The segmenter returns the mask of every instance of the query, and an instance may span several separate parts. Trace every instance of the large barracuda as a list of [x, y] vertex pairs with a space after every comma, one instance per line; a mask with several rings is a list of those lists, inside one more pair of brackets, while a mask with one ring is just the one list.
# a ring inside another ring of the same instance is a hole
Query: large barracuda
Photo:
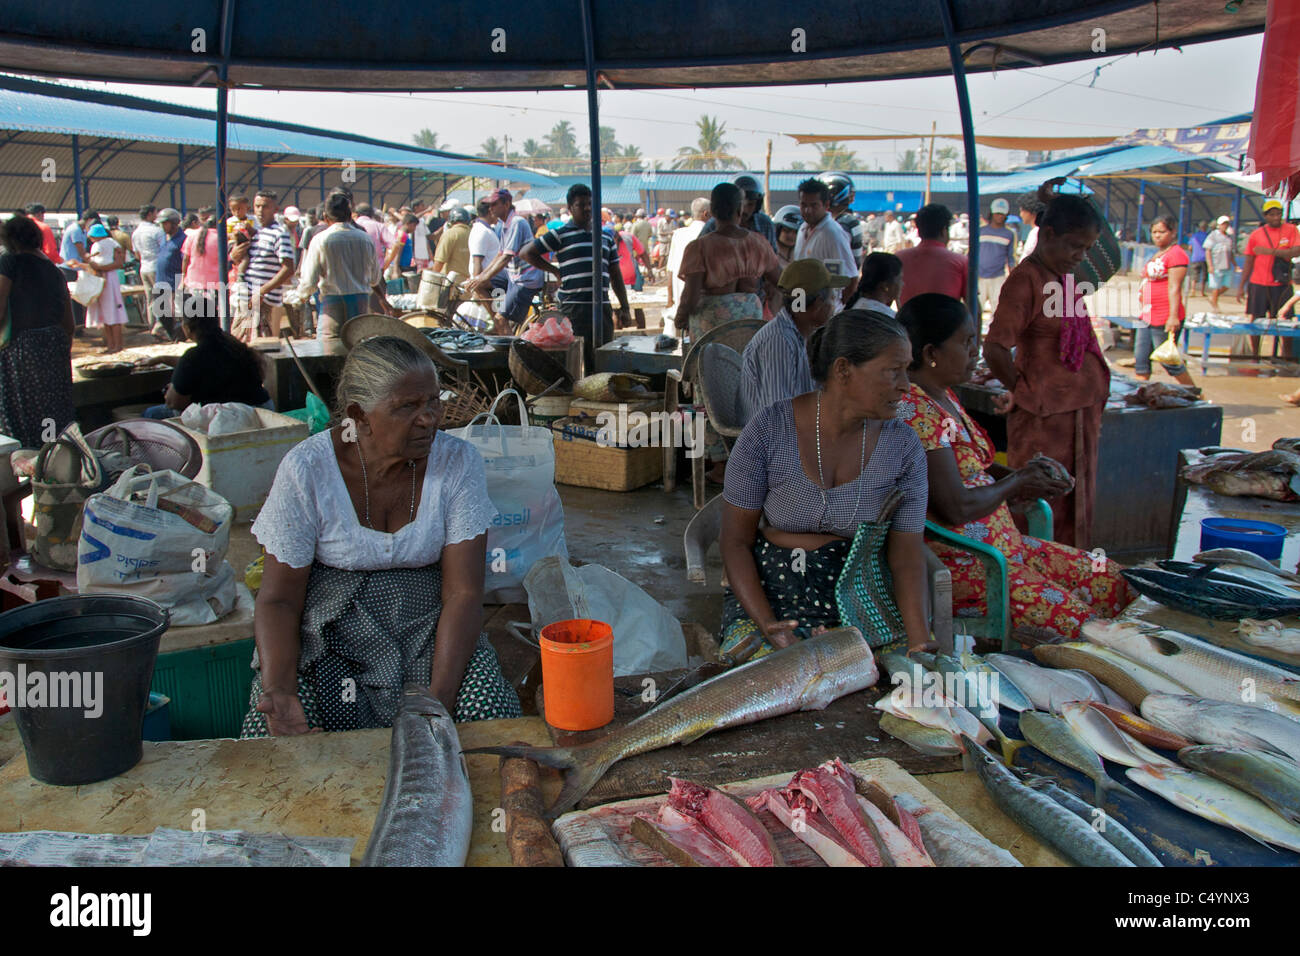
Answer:
[[491, 753], [530, 759], [566, 771], [563, 790], [547, 815], [553, 817], [577, 804], [613, 764], [624, 758], [679, 743], [689, 743], [711, 732], [798, 711], [822, 709], [836, 699], [875, 684], [879, 674], [869, 646], [857, 628], [841, 628], [817, 635], [735, 668], [686, 690], [603, 738], [582, 746], [543, 748], [520, 746], [500, 746], [471, 749], [464, 753]]
[[1260, 841], [1300, 852], [1300, 827], [1285, 819], [1259, 799], [1205, 774], [1180, 768], [1128, 768], [1126, 774], [1131, 781], [1161, 796], [1178, 807], [1203, 818], [1246, 834]]
[[1083, 866], [1134, 866], [1132, 861], [1093, 830], [1091, 825], [1049, 797], [1020, 783], [1012, 773], [987, 751], [967, 737], [964, 742], [977, 774], [994, 803], [1015, 822], [1074, 863]]
[[1300, 762], [1300, 722], [1256, 707], [1184, 695], [1151, 694], [1143, 702], [1140, 709], [1144, 718], [1157, 726], [1204, 744], [1217, 744], [1271, 752], [1287, 756], [1294, 761]]
[[1011, 768], [1024, 784], [1048, 796], [1086, 822], [1108, 842], [1122, 853], [1137, 867], [1159, 867], [1163, 866], [1151, 851], [1134, 835], [1126, 827], [1068, 791], [1060, 787], [1050, 778], [1029, 773], [1017, 768]]
[[468, 774], [453, 720], [443, 704], [417, 685], [408, 685], [393, 725], [389, 769], [381, 805], [362, 860], [364, 866], [463, 866], [468, 855], [473, 821], [473, 805]]
[[1196, 695], [1227, 702], [1251, 705], [1300, 720], [1300, 678], [1286, 670], [1244, 656], [1176, 631], [1164, 629], [1146, 630], [1129, 623], [1091, 621], [1083, 624], [1082, 633], [1087, 640], [1111, 649], [1136, 662], [1164, 674]]

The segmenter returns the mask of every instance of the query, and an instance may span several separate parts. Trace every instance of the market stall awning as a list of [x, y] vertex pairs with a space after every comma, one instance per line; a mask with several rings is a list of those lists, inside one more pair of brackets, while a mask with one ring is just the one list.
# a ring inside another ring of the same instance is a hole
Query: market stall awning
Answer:
[[[1082, 148], [1105, 145], [1114, 142], [1114, 137], [1106, 136], [1052, 137], [1020, 136], [1006, 136], [977, 133], [974, 138], [976, 143], [985, 147], [1013, 150], [1058, 150]], [[924, 133], [856, 135], [816, 134], [786, 134], [801, 145], [819, 143], [847, 141], [880, 141], [926, 139], [933, 137], [938, 139], [962, 141], [963, 137], [961, 132], [928, 134]]]
[[1287, 200], [1300, 194], [1300, 53], [1300, 5], [1293, 0], [1269, 0], [1268, 17], [1257, 81], [1256, 99], [1249, 154], [1254, 170], [1261, 173], [1264, 191], [1270, 193], [1280, 189]]
[[[0, 0], [0, 70], [111, 81], [213, 85], [218, 68], [226, 65], [231, 86], [328, 90], [554, 90], [585, 87], [587, 79], [581, 2], [540, 3], [500, 0], [487, 11], [472, 4], [412, 4], [394, 0], [375, 0], [365, 6], [363, 21], [351, 0], [319, 0], [252, 5], [245, 0], [196, 0], [179, 6], [125, 1], [107, 15], [97, 0], [65, 0], [57, 4], [33, 4], [26, 0]], [[784, 2], [661, 0], [650, 15], [633, 16], [621, 0], [590, 0], [593, 56], [605, 88], [665, 88], [799, 84], [950, 75], [953, 69], [943, 21], [949, 17], [969, 73], [1081, 60], [1260, 32], [1264, 22], [1263, 5], [1249, 2], [1228, 13], [1223, 0], [1186, 0], [1158, 5], [1146, 0], [878, 0], [867, 3], [790, 5]]]

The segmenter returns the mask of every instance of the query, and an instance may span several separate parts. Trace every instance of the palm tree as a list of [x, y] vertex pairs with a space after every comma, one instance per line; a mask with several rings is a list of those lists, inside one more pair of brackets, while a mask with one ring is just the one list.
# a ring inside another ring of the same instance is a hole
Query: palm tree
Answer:
[[535, 139], [529, 138], [523, 142], [521, 149], [524, 157], [530, 161], [535, 159], [544, 155], [542, 146]]
[[707, 115], [701, 115], [696, 124], [699, 131], [697, 146], [682, 147], [678, 151], [679, 158], [673, 163], [673, 169], [718, 169], [743, 168], [743, 163], [728, 151], [735, 148], [735, 144], [725, 140], [726, 130], [725, 124]]
[[493, 160], [503, 160], [505, 156], [504, 146], [494, 137], [490, 137], [481, 145], [479, 155], [481, 158]]
[[416, 146], [428, 149], [441, 150], [449, 150], [450, 148], [447, 144], [438, 142], [438, 134], [428, 128], [423, 128], [413, 136], [413, 142]]
[[819, 154], [819, 165], [824, 169], [832, 169], [848, 171], [859, 170], [865, 168], [861, 160], [857, 159], [855, 151], [849, 150], [840, 142], [828, 142], [815, 144]]
[[899, 160], [897, 172], [914, 172], [923, 171], [922, 165], [918, 156], [916, 150], [908, 149], [903, 152]]
[[629, 144], [624, 147], [621, 159], [624, 173], [639, 172], [643, 167], [643, 159], [640, 149], [634, 145]]
[[605, 126], [601, 126], [599, 131], [600, 137], [600, 153], [603, 160], [606, 157], [616, 158], [620, 156], [621, 150], [621, 146], [617, 141], [615, 130], [611, 127]]
[[569, 121], [559, 121], [544, 137], [547, 147], [547, 154], [557, 160], [552, 166], [554, 172], [561, 173], [581, 168], [581, 156], [573, 126]]

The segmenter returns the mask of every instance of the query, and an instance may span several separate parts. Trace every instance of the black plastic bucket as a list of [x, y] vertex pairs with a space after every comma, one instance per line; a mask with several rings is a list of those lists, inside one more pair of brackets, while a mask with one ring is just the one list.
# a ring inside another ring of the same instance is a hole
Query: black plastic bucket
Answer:
[[94, 594], [47, 599], [0, 614], [0, 672], [6, 672], [11, 707], [26, 751], [29, 772], [36, 780], [55, 785], [81, 785], [111, 778], [133, 767], [142, 757], [142, 726], [161, 637], [169, 623], [169, 611], [152, 601], [138, 597]]

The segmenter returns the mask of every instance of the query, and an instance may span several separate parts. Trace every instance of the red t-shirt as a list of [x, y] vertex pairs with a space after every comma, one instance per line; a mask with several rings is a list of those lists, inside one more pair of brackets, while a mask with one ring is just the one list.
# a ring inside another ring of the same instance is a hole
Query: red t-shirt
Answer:
[[[1255, 254], [1255, 249], [1259, 247], [1274, 248], [1290, 247], [1300, 243], [1300, 229], [1289, 223], [1283, 222], [1279, 227], [1273, 228], [1266, 225], [1255, 229], [1249, 236], [1245, 253], [1248, 257]], [[1260, 285], [1277, 286], [1282, 284], [1273, 278], [1272, 271], [1276, 256], [1266, 255], [1255, 255], [1254, 262], [1249, 282]]]
[[43, 221], [34, 220], [42, 234], [42, 251], [54, 264], [58, 265], [63, 261], [60, 252], [60, 246], [58, 241], [55, 237], [51, 226]]
[[[633, 255], [639, 258], [644, 252], [644, 248], [638, 239], [630, 233], [622, 232], [618, 234], [619, 239], [618, 243], [621, 271], [625, 286], [629, 287], [635, 282], [636, 267], [634, 263]], [[629, 244], [633, 249], [629, 252]]]
[[967, 291], [968, 257], [950, 251], [942, 240], [923, 240], [918, 246], [901, 249], [896, 254], [903, 263], [903, 288], [899, 303], [900, 307], [913, 297], [923, 293], [940, 293], [956, 299], [963, 299]]
[[[1142, 286], [1143, 319], [1154, 327], [1164, 327], [1169, 317], [1169, 270], [1178, 266], [1186, 267], [1190, 264], [1188, 255], [1178, 244], [1173, 246], [1149, 260], [1145, 268], [1146, 279]], [[1178, 320], [1181, 324], [1186, 316], [1186, 300], [1180, 296], [1180, 306]]]

